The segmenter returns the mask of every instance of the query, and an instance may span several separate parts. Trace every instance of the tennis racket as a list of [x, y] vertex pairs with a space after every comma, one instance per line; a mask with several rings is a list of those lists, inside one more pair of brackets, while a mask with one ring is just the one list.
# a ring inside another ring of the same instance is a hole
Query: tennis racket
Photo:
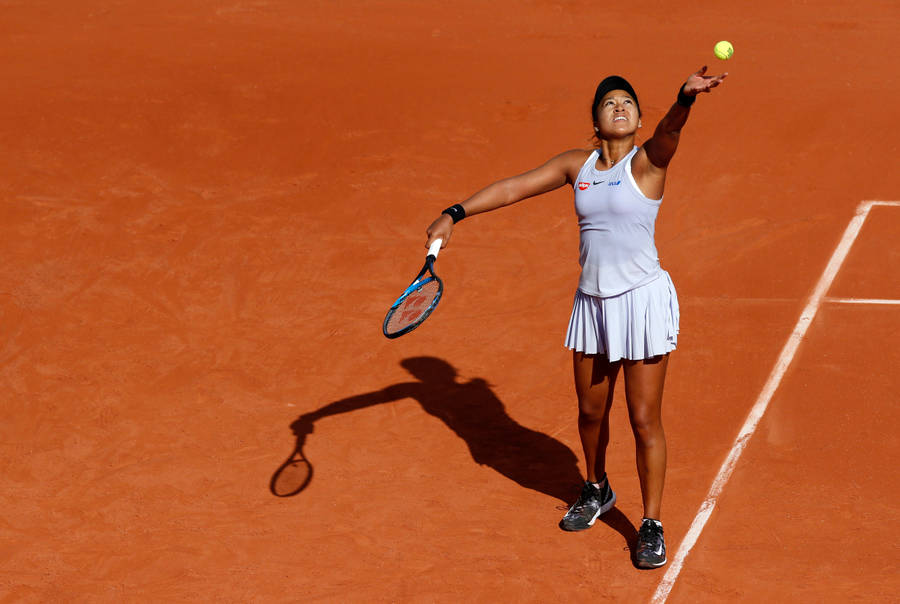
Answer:
[[410, 332], [423, 323], [436, 307], [442, 296], [443, 284], [439, 277], [434, 273], [433, 266], [441, 247], [442, 239], [435, 239], [430, 247], [424, 266], [414, 280], [393, 304], [388, 311], [383, 324], [383, 333], [388, 338], [396, 338]]

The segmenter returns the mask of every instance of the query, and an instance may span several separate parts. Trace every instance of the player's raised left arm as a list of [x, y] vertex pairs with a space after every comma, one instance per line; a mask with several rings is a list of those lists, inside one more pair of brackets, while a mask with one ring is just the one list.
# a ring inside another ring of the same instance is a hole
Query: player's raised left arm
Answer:
[[[690, 113], [690, 107], [698, 94], [710, 91], [721, 84], [728, 74], [710, 76], [705, 74], [708, 67], [704, 66], [689, 77], [680, 89], [678, 98], [658, 124], [653, 135], [643, 146], [648, 164], [646, 168], [650, 170], [665, 170], [674, 155], [678, 145], [681, 130], [685, 124]], [[636, 166], [640, 172], [641, 166]]]

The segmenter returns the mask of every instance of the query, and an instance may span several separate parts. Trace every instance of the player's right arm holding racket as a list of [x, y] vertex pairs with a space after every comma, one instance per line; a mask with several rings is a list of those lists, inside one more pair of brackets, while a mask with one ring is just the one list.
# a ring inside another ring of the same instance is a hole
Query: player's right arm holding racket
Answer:
[[427, 229], [427, 248], [437, 239], [442, 239], [442, 248], [447, 246], [455, 223], [465, 217], [486, 212], [510, 205], [531, 197], [554, 190], [564, 185], [573, 183], [580, 168], [592, 151], [582, 149], [573, 149], [556, 156], [539, 167], [524, 173], [497, 181], [481, 190], [462, 202], [446, 210]]

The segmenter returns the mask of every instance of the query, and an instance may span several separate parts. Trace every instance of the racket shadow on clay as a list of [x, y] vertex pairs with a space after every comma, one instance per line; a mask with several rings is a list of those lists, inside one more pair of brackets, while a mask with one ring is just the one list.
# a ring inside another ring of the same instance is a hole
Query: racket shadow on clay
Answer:
[[270, 490], [273, 495], [280, 497], [290, 497], [299, 494], [311, 483], [313, 475], [313, 467], [303, 453], [303, 448], [307, 436], [313, 432], [313, 424], [302, 417], [290, 425], [296, 438], [294, 451], [282, 465], [276, 470], [270, 481]]

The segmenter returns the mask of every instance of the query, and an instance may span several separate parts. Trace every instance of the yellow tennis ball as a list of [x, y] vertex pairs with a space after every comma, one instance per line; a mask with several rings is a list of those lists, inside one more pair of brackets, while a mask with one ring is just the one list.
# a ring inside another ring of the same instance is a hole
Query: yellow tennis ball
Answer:
[[714, 48], [714, 53], [716, 57], [722, 60], [727, 60], [731, 58], [734, 52], [734, 49], [731, 43], [725, 40], [717, 42]]

